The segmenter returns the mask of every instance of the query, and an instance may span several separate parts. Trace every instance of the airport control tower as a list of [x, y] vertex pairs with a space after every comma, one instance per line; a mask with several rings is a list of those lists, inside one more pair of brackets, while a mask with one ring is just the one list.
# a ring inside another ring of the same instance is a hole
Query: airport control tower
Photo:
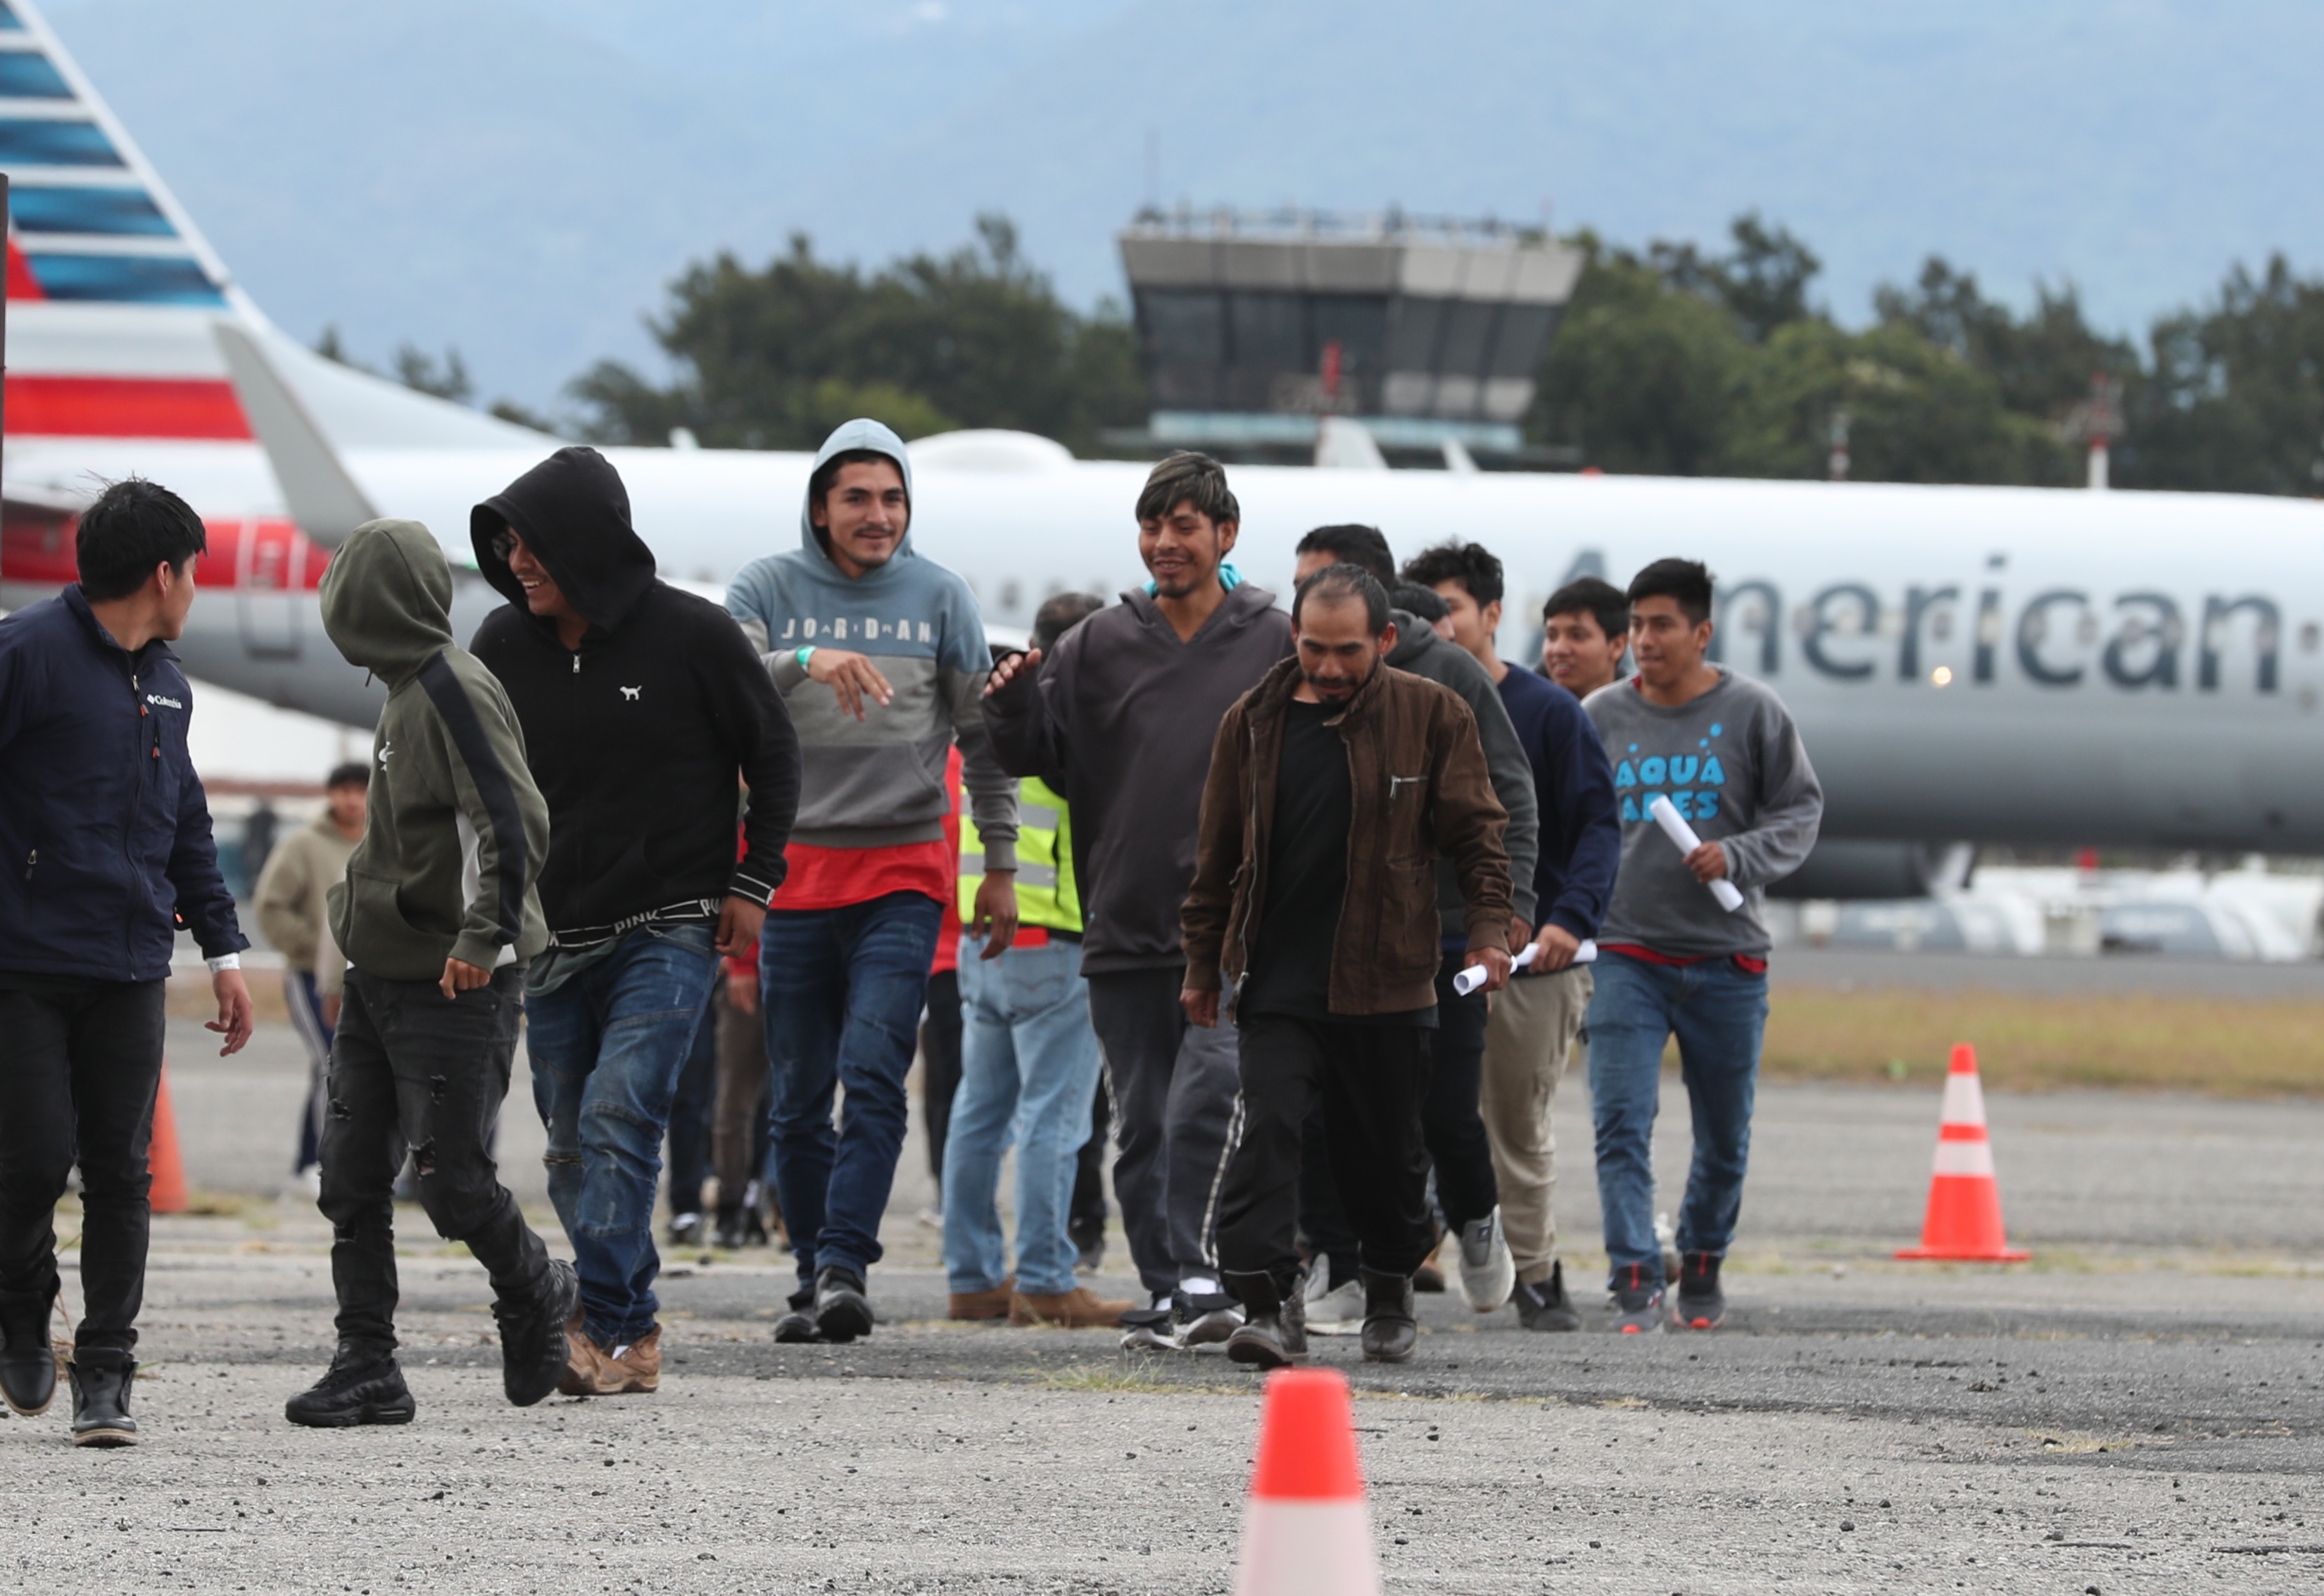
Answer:
[[1314, 448], [1326, 416], [1354, 418], [1385, 450], [1466, 451], [1517, 462], [1523, 451], [1518, 424], [1535, 397], [1536, 373], [1583, 265], [1582, 254], [1539, 233], [1496, 224], [1287, 210], [1267, 212], [1147, 210], [1120, 237], [1146, 373], [1156, 406], [1147, 443], [1264, 455]]

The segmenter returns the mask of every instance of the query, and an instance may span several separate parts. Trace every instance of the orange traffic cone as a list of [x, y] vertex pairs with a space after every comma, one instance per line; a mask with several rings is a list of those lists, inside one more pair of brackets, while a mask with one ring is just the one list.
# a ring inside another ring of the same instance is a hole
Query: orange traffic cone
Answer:
[[1920, 1248], [1897, 1251], [1897, 1259], [2004, 1262], [2024, 1261], [2031, 1254], [2007, 1246], [1976, 1057], [1973, 1047], [1963, 1044], [1953, 1048], [1944, 1096], [1932, 1183]]
[[188, 1187], [180, 1151], [165, 1072], [158, 1084], [149, 1149], [150, 1211], [158, 1213], [183, 1213], [189, 1205]]
[[1379, 1596], [1381, 1587], [1356, 1450], [1349, 1388], [1342, 1373], [1322, 1368], [1277, 1371], [1267, 1381], [1261, 1431], [1234, 1588], [1235, 1596]]

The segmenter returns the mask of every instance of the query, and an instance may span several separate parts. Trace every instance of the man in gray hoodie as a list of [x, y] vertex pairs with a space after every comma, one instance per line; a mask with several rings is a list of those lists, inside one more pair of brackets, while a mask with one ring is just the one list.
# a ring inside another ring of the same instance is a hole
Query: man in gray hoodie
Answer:
[[[1468, 945], [1462, 895], [1448, 862], [1440, 871], [1439, 899], [1443, 955], [1437, 984], [1437, 1029], [1431, 1034], [1432, 1068], [1423, 1117], [1439, 1204], [1460, 1244], [1460, 1287], [1465, 1302], [1478, 1313], [1494, 1312], [1509, 1300], [1516, 1284], [1515, 1260], [1506, 1240], [1489, 1142], [1479, 1106], [1489, 1005], [1483, 993], [1460, 994], [1452, 984], [1464, 964]], [[1467, 650], [1438, 635], [1431, 624], [1400, 609], [1392, 612], [1398, 640], [1385, 663], [1445, 686], [1469, 704], [1497, 797], [1508, 816], [1504, 842], [1510, 866], [1514, 915], [1509, 946], [1520, 947], [1534, 936], [1535, 881], [1539, 837], [1539, 806], [1531, 765], [1493, 679]], [[1378, 528], [1345, 523], [1312, 530], [1296, 546], [1296, 576], [1300, 582], [1335, 563], [1355, 564], [1392, 591], [1398, 582], [1388, 543]], [[1304, 1199], [1319, 1223], [1337, 1230], [1337, 1197], [1320, 1149], [1309, 1148], [1305, 1167], [1312, 1171]], [[1326, 1305], [1317, 1321], [1355, 1310], [1360, 1302], [1351, 1291]], [[1353, 1263], [1331, 1247], [1335, 1277]], [[1329, 1282], [1335, 1291], [1349, 1284], [1344, 1277]], [[1311, 1121], [1310, 1135], [1320, 1134], [1320, 1121]]]
[[[835, 430], [816, 456], [803, 505], [799, 549], [754, 560], [733, 579], [725, 604], [759, 650], [786, 703], [801, 748], [801, 789], [788, 869], [759, 936], [762, 1003], [772, 1075], [776, 1180], [802, 1280], [775, 1333], [778, 1341], [852, 1341], [873, 1327], [864, 1273], [882, 1254], [878, 1234], [906, 1131], [906, 1077], [945, 902], [954, 891], [955, 862], [940, 824], [951, 807], [944, 771], [954, 743], [987, 866], [973, 927], [998, 955], [1016, 933], [1017, 784], [995, 761], [978, 703], [991, 665], [975, 600], [962, 577], [912, 550], [910, 464], [900, 438], [880, 422], [857, 419]], [[844, 1087], [847, 1112], [836, 1131], [831, 1120], [835, 1090]]]
[[[1767, 934], [1760, 915], [1764, 887], [1797, 869], [1814, 844], [1822, 809], [1821, 789], [1788, 712], [1772, 689], [1705, 660], [1712, 628], [1712, 579], [1698, 562], [1662, 558], [1641, 569], [1628, 589], [1637, 677], [1597, 690], [1583, 704], [1612, 760], [1623, 842], [1615, 890], [1598, 937], [1600, 950], [1587, 1019], [1599, 1185], [1618, 1331], [1651, 1334], [1664, 1328], [1664, 1263], [1655, 1232], [1651, 1146], [1665, 1046], [1675, 1036], [1691, 1105], [1694, 1149], [1676, 1234], [1683, 1267], [1672, 1318], [1685, 1327], [1714, 1329], [1724, 1315], [1720, 1268], [1738, 1217], [1766, 998]], [[1655, 821], [1654, 805], [1665, 797], [1693, 830], [1700, 845], [1683, 852]], [[1730, 910], [1714, 893], [1722, 884], [1740, 895]]]
[[1216, 1271], [1213, 1210], [1239, 1082], [1232, 1034], [1190, 1028], [1178, 1001], [1185, 976], [1179, 913], [1194, 875], [1200, 803], [1217, 728], [1227, 709], [1292, 651], [1291, 630], [1272, 593], [1243, 581], [1227, 560], [1240, 531], [1240, 507], [1217, 461], [1185, 451], [1155, 466], [1136, 504], [1139, 553], [1154, 581], [1068, 631], [1046, 660], [1039, 650], [1006, 660], [995, 669], [984, 712], [1001, 761], [1016, 774], [1038, 777], [1069, 800], [1074, 866], [1085, 909], [1082, 967], [1120, 1124], [1115, 1181], [1130, 1248], [1152, 1305], [1123, 1315], [1128, 1344], [1176, 1347], [1227, 1339], [1241, 1319]]

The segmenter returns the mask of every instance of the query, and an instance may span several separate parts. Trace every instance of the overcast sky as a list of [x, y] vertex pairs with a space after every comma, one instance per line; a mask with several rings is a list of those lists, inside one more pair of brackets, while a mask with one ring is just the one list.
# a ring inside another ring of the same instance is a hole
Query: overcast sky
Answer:
[[787, 0], [410, 0], [364, 8], [287, 0], [54, 0], [51, 20], [245, 286], [288, 331], [310, 340], [330, 321], [374, 361], [402, 341], [461, 348], [485, 394], [552, 405], [564, 381], [603, 355], [650, 363], [642, 318], [685, 262], [726, 247], [755, 260], [805, 230], [828, 253], [871, 259], [964, 241], [979, 209], [1014, 216], [1030, 252], [1080, 303], [1122, 291], [1111, 235], [1151, 190], [1167, 202], [1382, 207], [1588, 225], [1616, 239], [1719, 238], [1734, 213], [1755, 207], [1801, 233], [1829, 263], [1821, 294], [1845, 320], [1862, 320], [1873, 289], [1939, 251], [2019, 301], [2036, 278], [2078, 282], [2102, 325], [2141, 331], [2155, 312], [2209, 295], [2230, 263], [2284, 249], [2301, 267], [2324, 268], [2324, 215], [2303, 181], [2324, 115], [2312, 78], [2324, 52], [2324, 6], [2163, 0], [1955, 0], [1950, 4], [1618, 4], [1613, 0], [882, 0], [835, 7]]

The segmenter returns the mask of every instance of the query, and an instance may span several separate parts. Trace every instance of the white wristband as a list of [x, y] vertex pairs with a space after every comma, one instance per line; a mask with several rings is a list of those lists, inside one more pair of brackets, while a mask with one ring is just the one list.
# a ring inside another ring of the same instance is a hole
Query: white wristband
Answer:
[[238, 952], [205, 959], [205, 963], [213, 974], [226, 971], [241, 969], [241, 963]]

